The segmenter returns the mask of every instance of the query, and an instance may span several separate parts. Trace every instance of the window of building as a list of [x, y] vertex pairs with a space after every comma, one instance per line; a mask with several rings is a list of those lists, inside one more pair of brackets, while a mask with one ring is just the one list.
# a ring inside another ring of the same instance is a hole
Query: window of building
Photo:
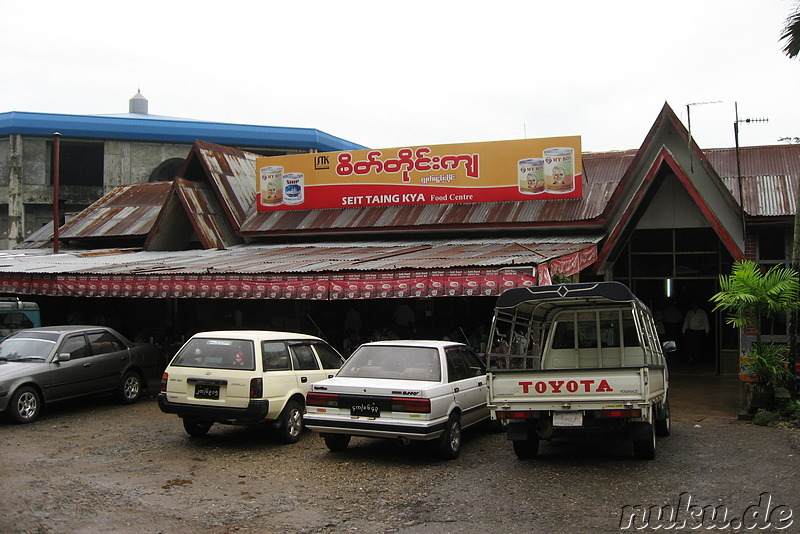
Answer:
[[[67, 186], [104, 186], [104, 142], [63, 140], [60, 143], [60, 153], [59, 184]], [[50, 184], [54, 184], [55, 163], [53, 142], [48, 142], [48, 148], [51, 155], [50, 178]]]

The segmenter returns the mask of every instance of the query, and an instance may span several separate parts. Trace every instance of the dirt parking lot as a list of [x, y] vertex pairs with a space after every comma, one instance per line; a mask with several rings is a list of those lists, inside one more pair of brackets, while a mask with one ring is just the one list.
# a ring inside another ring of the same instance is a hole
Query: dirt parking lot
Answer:
[[[54, 406], [37, 423], [21, 426], [0, 423], [0, 478], [4, 494], [0, 502], [0, 533], [161, 533], [166, 534], [384, 532], [411, 533], [480, 531], [486, 533], [592, 533], [619, 532], [624, 506], [679, 506], [688, 497], [699, 506], [722, 506], [736, 519], [758, 507], [794, 511], [790, 528], [779, 530], [777, 511], [765, 532], [800, 532], [800, 462], [792, 430], [752, 426], [727, 416], [683, 412], [675, 403], [672, 436], [659, 440], [656, 461], [634, 461], [629, 442], [612, 439], [543, 443], [538, 460], [520, 462], [503, 435], [482, 431], [467, 432], [461, 456], [455, 461], [440, 461], [419, 446], [400, 448], [393, 443], [356, 438], [344, 453], [329, 453], [319, 437], [307, 431], [297, 445], [281, 445], [268, 432], [251, 429], [215, 426], [205, 440], [188, 438], [177, 417], [161, 413], [154, 398], [129, 406], [121, 406], [102, 398]], [[736, 522], [718, 530], [736, 531]]]

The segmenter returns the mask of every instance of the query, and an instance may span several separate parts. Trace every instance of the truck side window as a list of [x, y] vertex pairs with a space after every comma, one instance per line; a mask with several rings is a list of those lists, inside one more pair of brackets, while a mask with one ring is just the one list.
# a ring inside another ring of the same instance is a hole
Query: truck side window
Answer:
[[586, 313], [578, 313], [578, 336], [579, 348], [597, 348], [598, 344], [598, 336], [597, 327], [595, 319], [596, 316], [594, 312], [590, 312]]
[[623, 341], [625, 347], [636, 347], [640, 346], [639, 338], [638, 338], [636, 326], [632, 317], [623, 317]]
[[566, 321], [562, 320], [556, 323], [556, 329], [553, 338], [552, 349], [575, 349], [575, 334], [574, 323], [572, 320]]

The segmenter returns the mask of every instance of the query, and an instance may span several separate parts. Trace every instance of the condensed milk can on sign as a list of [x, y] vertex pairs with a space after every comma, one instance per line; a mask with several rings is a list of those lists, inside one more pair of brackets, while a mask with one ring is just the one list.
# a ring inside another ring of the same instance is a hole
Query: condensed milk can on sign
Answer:
[[518, 161], [518, 187], [520, 192], [524, 194], [536, 194], [544, 191], [544, 158], [527, 158]]
[[260, 197], [261, 204], [271, 206], [280, 205], [283, 201], [283, 167], [279, 166], [268, 166], [259, 168], [259, 174], [258, 189], [257, 193]]
[[575, 187], [574, 180], [574, 149], [567, 147], [556, 147], [543, 150], [544, 168], [544, 184], [546, 192], [555, 193], [565, 193], [573, 191]]
[[283, 175], [283, 180], [282, 184], [283, 188], [283, 202], [288, 205], [295, 205], [303, 203], [304, 199], [304, 173], [287, 173]]

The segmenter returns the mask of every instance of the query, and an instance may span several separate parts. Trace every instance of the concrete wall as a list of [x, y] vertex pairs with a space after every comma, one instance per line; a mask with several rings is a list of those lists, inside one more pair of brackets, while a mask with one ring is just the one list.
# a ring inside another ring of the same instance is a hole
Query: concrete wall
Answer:
[[[8, 249], [53, 218], [53, 192], [50, 183], [50, 157], [46, 146], [51, 139], [35, 137], [16, 136], [0, 139], [0, 249]], [[94, 202], [114, 188], [123, 185], [148, 182], [151, 173], [165, 161], [174, 158], [186, 158], [192, 145], [125, 141], [104, 141], [104, 183], [102, 187], [79, 186], [62, 186], [59, 195], [63, 212], [79, 211]], [[19, 233], [9, 221], [17, 220], [23, 235], [17, 238], [9, 233]], [[14, 162], [15, 149], [17, 157]]]

